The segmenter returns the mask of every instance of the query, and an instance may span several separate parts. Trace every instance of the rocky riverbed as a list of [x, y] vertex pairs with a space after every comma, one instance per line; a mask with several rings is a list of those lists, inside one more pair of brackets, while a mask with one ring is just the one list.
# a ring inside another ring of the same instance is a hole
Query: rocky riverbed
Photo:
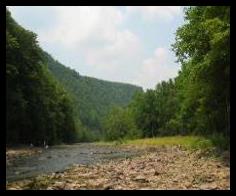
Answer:
[[7, 178], [10, 182], [6, 185], [8, 190], [15, 189], [33, 189], [62, 190], [99, 189], [145, 189], [165, 190], [176, 189], [180, 190], [189, 189], [218, 190], [222, 189], [226, 190], [230, 190], [230, 169], [229, 160], [224, 160], [206, 151], [198, 150], [188, 150], [178, 146], [142, 148], [131, 146], [122, 147], [108, 146], [104, 146], [92, 144], [77, 144], [73, 145], [66, 145], [54, 147], [39, 154], [33, 155], [27, 158], [16, 160], [14, 164], [8, 167], [7, 172]]
[[63, 171], [63, 170], [68, 168], [74, 164], [79, 164], [88, 165], [93, 164], [107, 160], [111, 159], [120, 158], [124, 158], [136, 155], [141, 152], [137, 150], [127, 149], [116, 148], [118, 147], [96, 145], [91, 143], [80, 143], [82, 144], [66, 145], [61, 145], [47, 148], [49, 149], [32, 148], [8, 149], [6, 155], [7, 166], [6, 167], [6, 178], [7, 182], [10, 182], [35, 176], [46, 173]]

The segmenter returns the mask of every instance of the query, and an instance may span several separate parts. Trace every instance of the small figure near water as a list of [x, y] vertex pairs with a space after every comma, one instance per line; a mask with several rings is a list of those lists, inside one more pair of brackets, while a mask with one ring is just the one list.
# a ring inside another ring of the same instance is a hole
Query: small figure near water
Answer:
[[46, 141], [44, 139], [44, 145], [43, 145], [45, 149], [49, 149], [47, 148], [50, 146], [46, 145]]

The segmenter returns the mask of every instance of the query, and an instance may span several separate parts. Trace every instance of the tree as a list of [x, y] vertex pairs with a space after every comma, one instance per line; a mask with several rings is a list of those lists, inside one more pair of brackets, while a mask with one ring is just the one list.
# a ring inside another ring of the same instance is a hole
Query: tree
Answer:
[[102, 120], [113, 106], [117, 106], [122, 107], [127, 106], [131, 100], [133, 95], [137, 92], [142, 92], [142, 88], [137, 86], [115, 82], [104, 81], [94, 78], [84, 76], [53, 59], [50, 55], [45, 52], [43, 52], [47, 64], [49, 69], [53, 76], [55, 76], [69, 94], [72, 99], [73, 109], [76, 122], [77, 121], [81, 121], [80, 131], [82, 131], [81, 135], [79, 132], [80, 141], [83, 137], [88, 142], [90, 135], [92, 141], [96, 136], [98, 140], [102, 135]]
[[183, 82], [184, 85], [177, 84], [183, 88], [181, 97], [183, 98], [181, 101], [181, 117], [185, 122], [186, 128], [198, 132], [207, 133], [220, 132], [225, 134], [229, 134], [229, 110], [230, 106], [229, 97], [229, 88], [230, 84], [229, 79], [229, 72], [230, 68], [229, 59], [230, 55], [229, 51], [230, 47], [230, 8], [226, 6], [198, 6], [194, 7], [190, 7], [185, 10], [185, 17], [186, 23], [176, 31], [176, 41], [173, 48], [179, 61], [182, 65], [182, 69], [179, 82]]
[[154, 90], [148, 90], [144, 93], [137, 93], [133, 100], [133, 101], [130, 105], [131, 110], [132, 110], [134, 115], [135, 121], [139, 129], [143, 130], [143, 136], [148, 137], [153, 137], [158, 134], [157, 133], [158, 128], [158, 124], [157, 120], [159, 115], [156, 106], [155, 108], [156, 100], [156, 95]]
[[104, 121], [105, 139], [110, 140], [119, 140], [127, 138], [136, 138], [140, 136], [140, 133], [137, 128], [134, 121], [132, 113], [128, 108], [115, 107], [111, 109], [111, 110], [104, 119]]
[[69, 95], [63, 90], [63, 88], [55, 78], [51, 74], [48, 70], [45, 61], [42, 51], [38, 45], [35, 34], [24, 29], [13, 20], [8, 10], [6, 10], [6, 67], [7, 89], [7, 144], [15, 144], [20, 143], [27, 144], [32, 143], [42, 145], [44, 140], [51, 144], [74, 141], [75, 133], [74, 119]]

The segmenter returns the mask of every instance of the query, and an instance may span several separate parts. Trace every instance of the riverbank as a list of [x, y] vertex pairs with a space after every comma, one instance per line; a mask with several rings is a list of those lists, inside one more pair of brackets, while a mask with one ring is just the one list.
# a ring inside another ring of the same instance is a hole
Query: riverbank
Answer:
[[[220, 157], [214, 156], [207, 150], [199, 149], [191, 150], [178, 146], [167, 145], [169, 146], [144, 147], [143, 145], [140, 149], [141, 154], [131, 157], [122, 157], [101, 162], [93, 162], [93, 164], [75, 164], [62, 172], [53, 172], [46, 174], [39, 175], [36, 177], [24, 180], [17, 181], [7, 184], [7, 189], [40, 189], [59, 190], [66, 189], [70, 190], [91, 189], [175, 189], [226, 189], [230, 189], [230, 169], [229, 160], [224, 160]], [[129, 144], [124, 146], [117, 146], [117, 149], [127, 151], [135, 147]], [[139, 146], [135, 145], [137, 150]], [[110, 149], [108, 145], [106, 149]]]
[[6, 165], [8, 166], [13, 164], [17, 159], [22, 158], [30, 157], [30, 156], [42, 153], [43, 149], [44, 148], [36, 147], [32, 147], [22, 146], [20, 147], [10, 147], [12, 148], [7, 147], [6, 150]]
[[[142, 153], [142, 151], [133, 149], [129, 149], [121, 148], [113, 146], [99, 146], [93, 143], [77, 143], [79, 144], [68, 145], [64, 145], [52, 146], [47, 149], [43, 149], [42, 153], [37, 153], [29, 155], [27, 150], [28, 156], [18, 156], [14, 159], [13, 164], [7, 164], [6, 171], [6, 179], [9, 183], [14, 181], [26, 179], [35, 177], [39, 175], [44, 174], [55, 172], [61, 172], [70, 167], [74, 164], [79, 164], [86, 165], [95, 164], [99, 162], [103, 162], [111, 159], [115, 159], [124, 157], [125, 158], [136, 155]], [[19, 153], [16, 154], [19, 155]]]

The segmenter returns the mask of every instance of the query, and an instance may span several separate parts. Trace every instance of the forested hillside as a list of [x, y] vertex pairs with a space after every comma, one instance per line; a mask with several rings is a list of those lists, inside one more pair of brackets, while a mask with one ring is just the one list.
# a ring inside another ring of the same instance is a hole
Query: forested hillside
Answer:
[[6, 12], [6, 72], [7, 84], [6, 88], [7, 98], [7, 144], [27, 143], [42, 144], [44, 140], [46, 143], [53, 144], [63, 142], [73, 142], [76, 134], [73, 114], [72, 109], [71, 101], [67, 93], [62, 86], [52, 75], [48, 70], [37, 42], [35, 34], [26, 30], [17, 24], [12, 18], [8, 9]]
[[52, 58], [49, 54], [45, 53], [45, 56], [47, 60], [48, 68], [52, 73], [61, 83], [69, 92], [73, 98], [75, 111], [82, 124], [91, 130], [95, 131], [101, 129], [101, 122], [105, 114], [109, 111], [112, 106], [127, 106], [136, 92], [142, 92], [142, 88], [137, 86], [115, 82], [110, 82], [90, 77], [82, 76], [77, 72], [63, 65], [57, 61]]
[[110, 82], [80, 75], [76, 71], [62, 65], [39, 47], [34, 33], [26, 30], [16, 23], [12, 18], [9, 11], [7, 9], [6, 34], [6, 49], [7, 53], [6, 62], [7, 88], [7, 143], [43, 143], [44, 139], [48, 144], [53, 144], [62, 142], [83, 141], [88, 141], [95, 140], [102, 137], [101, 124], [106, 113], [114, 106], [127, 106], [136, 92], [142, 92], [142, 88], [133, 85], [114, 82]]
[[78, 139], [78, 141], [89, 141], [104, 138], [111, 140], [126, 138], [147, 137], [170, 135], [185, 135], [192, 134], [229, 136], [230, 96], [229, 92], [230, 84], [229, 77], [230, 69], [229, 58], [230, 30], [229, 7], [202, 6], [185, 8], [185, 24], [176, 31], [176, 40], [172, 47], [181, 65], [181, 69], [177, 77], [157, 84], [156, 89], [143, 92], [142, 88], [132, 85], [105, 81], [89, 77], [83, 76], [55, 60], [38, 46], [35, 34], [24, 29], [15, 23], [7, 11], [7, 41], [6, 45], [7, 55], [7, 136], [9, 142], [27, 142], [46, 139], [51, 143], [56, 143], [60, 141], [70, 141]]

